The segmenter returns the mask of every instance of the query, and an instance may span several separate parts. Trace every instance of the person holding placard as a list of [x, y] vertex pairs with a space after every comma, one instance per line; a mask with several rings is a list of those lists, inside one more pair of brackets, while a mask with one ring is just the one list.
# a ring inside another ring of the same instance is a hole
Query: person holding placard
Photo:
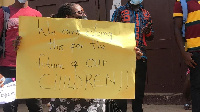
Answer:
[[[52, 98], [48, 105], [50, 107], [49, 112], [105, 112], [105, 100], [103, 99], [89, 99], [71, 98]], [[64, 3], [59, 9], [57, 14], [54, 14], [50, 16], [53, 18], [70, 18], [83, 19], [87, 19], [86, 13], [85, 13], [83, 8], [78, 4], [72, 3]]]
[[[153, 32], [152, 22], [150, 14], [147, 10], [145, 10], [141, 4], [143, 0], [129, 0], [127, 4], [116, 9], [114, 13], [113, 12], [112, 20], [110, 21], [116, 22], [131, 23], [135, 23], [135, 29], [132, 30], [135, 32], [136, 46], [135, 51], [136, 49], [136, 56], [137, 60], [136, 63], [135, 82], [135, 98], [136, 99], [132, 100], [132, 108], [133, 112], [143, 112], [143, 111], [142, 107], [144, 94], [146, 77], [147, 67], [147, 62], [146, 47], [147, 45], [146, 40], [148, 41], [152, 40], [154, 36], [153, 37], [154, 30]], [[121, 99], [119, 100], [114, 100], [114, 101], [116, 104], [116, 108], [118, 108], [118, 111], [126, 112], [127, 110], [127, 100], [125, 99]]]

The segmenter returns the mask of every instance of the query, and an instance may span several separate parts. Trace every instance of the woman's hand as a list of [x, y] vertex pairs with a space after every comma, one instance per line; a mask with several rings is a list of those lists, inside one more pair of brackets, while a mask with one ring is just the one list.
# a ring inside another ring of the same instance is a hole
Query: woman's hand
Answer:
[[22, 38], [21, 36], [17, 36], [15, 40], [13, 40], [13, 43], [14, 51], [17, 51], [20, 45], [20, 42]]

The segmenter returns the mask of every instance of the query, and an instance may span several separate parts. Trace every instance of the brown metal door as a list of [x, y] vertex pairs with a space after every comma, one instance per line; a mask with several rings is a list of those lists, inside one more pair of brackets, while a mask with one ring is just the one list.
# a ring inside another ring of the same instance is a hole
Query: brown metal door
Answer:
[[61, 3], [61, 1], [59, 0], [48, 0], [48, 3], [47, 0], [38, 0], [40, 1], [36, 0], [32, 0], [30, 1], [29, 2], [29, 6], [35, 9], [36, 9], [42, 13], [43, 17], [50, 17], [51, 14], [55, 14], [59, 7]]
[[149, 92], [162, 92], [166, 93], [173, 92], [182, 92], [183, 82], [183, 78], [185, 75], [185, 66], [181, 58], [179, 50], [175, 40], [174, 32], [173, 15], [173, 10], [174, 4], [176, 0], [145, 0], [144, 3], [144, 7], [150, 12], [152, 17], [154, 30], [155, 32], [155, 36], [153, 41], [148, 43], [148, 48], [147, 52], [148, 56], [148, 62], [147, 83], [147, 87], [146, 91]]
[[98, 4], [98, 0], [38, 0], [40, 1], [36, 0], [33, 0], [29, 1], [30, 8], [31, 7], [38, 10], [42, 13], [43, 17], [48, 17], [52, 14], [53, 14], [57, 13], [58, 9], [62, 4], [67, 3], [71, 3], [71, 2], [80, 4], [84, 9], [88, 16], [88, 19], [93, 20], [99, 20]]

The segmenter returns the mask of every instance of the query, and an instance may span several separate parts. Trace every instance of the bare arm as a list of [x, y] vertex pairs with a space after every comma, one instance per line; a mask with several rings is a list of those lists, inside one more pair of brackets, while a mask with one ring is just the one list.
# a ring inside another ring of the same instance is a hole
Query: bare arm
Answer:
[[186, 52], [183, 44], [182, 33], [181, 34], [182, 24], [183, 18], [181, 17], [176, 17], [175, 19], [174, 17], [174, 21], [175, 27], [174, 25], [175, 29], [175, 38], [179, 48], [182, 56], [183, 56], [185, 63], [189, 66], [195, 68], [195, 65], [197, 65], [194, 61], [194, 59], [193, 61], [191, 57], [192, 55], [192, 54], [188, 52]]
[[180, 17], [178, 17], [174, 19], [175, 29], [175, 38], [181, 53], [181, 54], [185, 53], [185, 49], [183, 44], [183, 40], [182, 37], [183, 39], [181, 31], [182, 27], [182, 23], [183, 19]]

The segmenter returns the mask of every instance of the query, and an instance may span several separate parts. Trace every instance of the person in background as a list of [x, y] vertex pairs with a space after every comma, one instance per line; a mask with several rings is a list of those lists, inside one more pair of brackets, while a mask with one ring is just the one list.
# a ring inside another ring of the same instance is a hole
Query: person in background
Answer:
[[[187, 0], [187, 4], [188, 12], [187, 20], [185, 24], [185, 38], [187, 42], [187, 44], [184, 48], [183, 41], [182, 31], [183, 21], [183, 12], [180, 0], [178, 0], [175, 2], [173, 15], [174, 20], [175, 38], [178, 46], [180, 50], [182, 56], [185, 62], [188, 66], [190, 70], [190, 78], [191, 90], [192, 108], [192, 112], [200, 112], [200, 44], [199, 40], [200, 32], [199, 30], [200, 26], [200, 22], [199, 24], [200, 19], [199, 14], [200, 16], [200, 1], [198, 0]], [[186, 51], [185, 52], [185, 47], [188, 50]]]
[[[18, 33], [19, 23], [19, 17], [22, 16], [27, 16], [40, 17], [42, 16], [40, 12], [36, 10], [29, 7], [28, 5], [28, 1], [26, 0], [15, 0], [15, 3], [9, 6], [10, 13], [10, 17], [8, 21], [7, 22], [7, 28], [5, 44], [5, 56], [1, 56], [0, 59], [0, 74], [1, 74], [6, 78], [16, 78], [16, 60], [17, 52], [15, 51], [17, 46], [13, 47], [13, 41], [17, 39], [15, 38], [18, 37], [19, 31]], [[43, 111], [41, 101], [40, 99], [26, 99], [26, 104], [28, 108], [29, 112], [41, 112]], [[7, 103], [3, 105], [3, 111], [6, 112], [17, 112], [18, 102], [18, 100], [16, 100], [10, 103]], [[2, 8], [0, 10], [0, 35], [2, 35], [2, 33], [4, 25], [4, 14]]]
[[[132, 100], [132, 108], [133, 112], [143, 112], [143, 108], [142, 107], [144, 94], [146, 77], [147, 67], [147, 62], [146, 47], [147, 45], [146, 40], [149, 41], [153, 39], [154, 35], [153, 36], [154, 32], [152, 26], [152, 22], [150, 14], [147, 10], [145, 10], [141, 4], [144, 1], [142, 0], [129, 0], [127, 4], [116, 9], [112, 16], [112, 22], [134, 23], [135, 23], [135, 29], [132, 30], [135, 32], [136, 46], [135, 51], [136, 49], [136, 59], [137, 57], [136, 63], [135, 82], [135, 99]], [[127, 100], [125, 99], [122, 99], [118, 100], [114, 100], [115, 103], [118, 111], [125, 112], [127, 111]]]
[[[91, 99], [67, 98], [52, 98], [49, 104], [48, 104], [50, 108], [49, 107], [49, 112], [105, 112], [105, 100], [103, 99]], [[71, 3], [64, 3], [59, 9], [57, 14], [52, 14], [51, 17], [54, 18], [70, 18], [83, 19], [87, 19], [87, 16], [84, 10], [79, 4]]]

